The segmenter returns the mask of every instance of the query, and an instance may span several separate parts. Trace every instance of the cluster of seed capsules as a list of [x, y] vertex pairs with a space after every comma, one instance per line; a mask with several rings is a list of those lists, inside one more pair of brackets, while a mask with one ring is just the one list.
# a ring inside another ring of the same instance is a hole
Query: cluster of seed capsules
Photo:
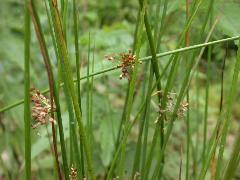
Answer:
[[[110, 61], [118, 63], [117, 67], [120, 68], [121, 68], [121, 72], [120, 79], [127, 78], [129, 81], [130, 79], [130, 71], [133, 70], [137, 62], [136, 55], [133, 55], [132, 51], [130, 48], [127, 53], [120, 53], [116, 55], [106, 55], [105, 58]], [[139, 62], [141, 63], [140, 60]]]
[[70, 170], [72, 170], [70, 172], [69, 179], [72, 180], [77, 180], [77, 170], [78, 169], [74, 168], [73, 164]]
[[[174, 112], [174, 108], [176, 104], [176, 98], [177, 100], [176, 93], [167, 92], [167, 99], [165, 109], [162, 109], [159, 104], [158, 109], [159, 110], [157, 110], [160, 115], [160, 117], [164, 117], [165, 120], [167, 120], [167, 116], [166, 115], [172, 114]], [[176, 116], [179, 118], [183, 118], [185, 117], [185, 113], [187, 112], [189, 104], [187, 102], [183, 101], [184, 102], [181, 102], [177, 110]], [[158, 91], [154, 93], [153, 92], [152, 96], [159, 94], [160, 94], [161, 98], [164, 95], [162, 91]], [[158, 116], [155, 122], [156, 124], [160, 118]]]
[[33, 125], [32, 123], [32, 128], [34, 129], [40, 126], [41, 125], [47, 124], [49, 122], [54, 122], [54, 120], [50, 115], [52, 110], [53, 112], [55, 111], [55, 107], [51, 107], [50, 102], [50, 100], [48, 99], [39, 92], [41, 91], [34, 89], [36, 88], [32, 88], [30, 94], [30, 98], [33, 104], [31, 111], [32, 111], [32, 117], [34, 121]]

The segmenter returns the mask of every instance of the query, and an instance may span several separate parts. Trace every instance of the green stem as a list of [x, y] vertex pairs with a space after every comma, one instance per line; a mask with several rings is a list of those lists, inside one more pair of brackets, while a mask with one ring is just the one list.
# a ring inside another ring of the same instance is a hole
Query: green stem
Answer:
[[164, 3], [164, 5], [161, 19], [161, 23], [159, 31], [159, 35], [157, 41], [158, 42], [156, 48], [157, 51], [160, 49], [161, 41], [163, 33], [163, 31], [165, 27], [164, 24], [165, 26], [165, 20], [167, 12], [168, 2], [170, 0], [165, 0]]
[[[190, 137], [191, 139], [190, 134], [190, 113], [189, 102], [190, 104], [189, 99], [189, 87], [187, 90], [187, 99], [188, 107], [186, 121], [186, 131], [187, 129], [186, 138], [187, 142], [186, 143], [186, 166], [185, 179], [188, 180], [189, 178], [189, 172], [190, 156]], [[189, 17], [189, 8], [190, 4], [189, 0], [186, 0], [186, 22]], [[187, 48], [189, 45], [189, 31], [187, 31], [185, 37], [186, 35], [185, 40], [185, 44]], [[187, 62], [189, 61], [188, 58], [187, 54], [186, 57]], [[186, 65], [188, 64], [186, 63], [185, 63]]]
[[90, 76], [89, 78], [90, 70], [90, 59], [91, 43], [91, 35], [89, 31], [88, 46], [87, 63], [87, 78], [86, 87], [87, 85], [86, 91], [87, 89], [86, 105], [87, 109], [86, 107], [87, 123], [87, 130], [88, 138], [91, 145], [91, 140], [90, 135], [92, 131], [91, 127], [90, 116]]
[[[75, 50], [76, 65], [77, 81], [77, 94], [79, 106], [81, 112], [82, 112], [81, 101], [81, 92], [80, 75], [80, 61], [79, 52], [78, 33], [79, 29], [78, 20], [77, 11], [76, 0], [73, 0], [73, 10], [74, 26]], [[85, 176], [84, 159], [83, 144], [81, 140], [80, 144], [81, 162], [81, 172], [83, 177]]]
[[26, 180], [31, 180], [31, 120], [30, 101], [30, 52], [30, 41], [31, 37], [30, 28], [30, 16], [28, 8], [29, 2], [29, 0], [25, 0], [25, 9], [24, 20], [25, 26], [24, 24], [25, 29], [24, 34], [24, 127], [25, 147], [25, 172]]
[[[226, 169], [224, 173], [223, 180], [228, 180], [233, 178], [234, 174], [236, 171], [239, 164], [240, 156], [240, 128], [238, 131], [238, 135], [235, 141], [233, 150], [229, 161], [227, 165]], [[240, 59], [239, 60], [240, 62]]]

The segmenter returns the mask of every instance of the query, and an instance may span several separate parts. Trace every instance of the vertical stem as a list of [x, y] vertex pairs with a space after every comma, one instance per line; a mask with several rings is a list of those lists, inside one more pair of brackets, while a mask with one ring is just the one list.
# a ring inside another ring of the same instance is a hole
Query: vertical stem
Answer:
[[87, 92], [86, 104], [87, 110], [87, 124], [89, 144], [91, 145], [91, 134], [90, 136], [92, 129], [91, 130], [90, 114], [90, 80], [89, 76], [90, 72], [90, 59], [91, 43], [91, 35], [89, 31], [88, 47], [88, 50], [87, 65]]
[[78, 20], [77, 11], [76, 0], [73, 0], [73, 10], [74, 26], [74, 34], [75, 50], [75, 58], [76, 64], [77, 80], [77, 88], [78, 100], [80, 107], [81, 110], [81, 101], [80, 88], [81, 90], [80, 83], [80, 64], [79, 59], [80, 61], [79, 52], [79, 42], [78, 44], [79, 36], [78, 37], [79, 29]]
[[[189, 17], [189, 4], [190, 4], [189, 0], [186, 0], [186, 22]], [[189, 45], [189, 28], [186, 32], [185, 37], [185, 44], [187, 48]]]
[[[190, 113], [189, 106], [188, 107], [186, 121], [187, 136], [186, 138], [187, 142], [186, 153], [186, 170], [185, 179], [188, 180], [189, 178], [189, 170], [190, 154]], [[189, 16], [189, 4], [190, 4], [189, 0], [186, 0], [186, 22]], [[187, 48], [189, 45], [189, 30], [186, 31], [185, 40], [185, 44]], [[188, 106], [189, 104], [189, 87], [187, 90], [187, 100]], [[188, 62], [188, 56], [186, 56], [186, 62]]]
[[[90, 110], [89, 115], [90, 127], [91, 131], [90, 138], [90, 148], [92, 148], [93, 140], [93, 127], [92, 123], [93, 125], [92, 119], [93, 121], [93, 86], [94, 78], [92, 75], [90, 85], [90, 90], [89, 105], [90, 107], [89, 112]], [[94, 38], [94, 43], [93, 47], [94, 45], [93, 49], [92, 60], [91, 73], [94, 73], [94, 69], [95, 57], [95, 40]]]
[[[221, 69], [221, 94], [220, 98], [219, 111], [220, 115], [221, 115], [223, 104], [223, 99], [224, 83], [224, 76], [225, 64], [228, 53], [228, 43], [225, 51], [225, 57], [224, 57]], [[211, 160], [211, 179], [214, 180], [212, 179], [217, 179], [220, 175], [220, 170], [219, 166], [221, 165], [218, 165], [218, 169], [217, 171], [216, 162], [216, 153], [215, 151]], [[216, 139], [219, 133], [219, 129], [217, 132]]]
[[[78, 22], [77, 9], [76, 0], [73, 0], [73, 10], [74, 26], [75, 50], [76, 65], [77, 79], [77, 94], [79, 107], [81, 112], [82, 112], [81, 103], [81, 94], [80, 71], [80, 63], [79, 50], [78, 35], [79, 27]], [[84, 160], [83, 144], [81, 140], [80, 142], [80, 146], [81, 160], [81, 173], [83, 177], [85, 177]], [[77, 151], [77, 148], [76, 149]]]
[[238, 132], [237, 137], [235, 141], [233, 150], [228, 164], [227, 163], [227, 167], [224, 173], [223, 179], [226, 180], [232, 179], [233, 178], [239, 164], [240, 158], [240, 129], [238, 129]]
[[[153, 37], [151, 30], [151, 28], [148, 15], [147, 10], [148, 9], [145, 9], [144, 22], [147, 34], [148, 39], [151, 52], [152, 57], [151, 62], [156, 79], [159, 79], [160, 75], [159, 70], [159, 68], [156, 55], [156, 50], [154, 42]], [[140, 0], [140, 4], [141, 8], [147, 8], [144, 5], [144, 0]], [[161, 89], [161, 83], [159, 82], [157, 88], [159, 92]], [[160, 95], [159, 98], [160, 100]]]
[[[210, 66], [211, 62], [212, 46], [210, 46], [208, 47], [207, 64], [207, 77], [206, 81], [205, 98], [204, 118], [203, 131], [203, 144], [202, 157], [202, 161], [204, 165], [206, 150], [207, 132], [207, 128], [208, 112], [209, 107], [208, 103], [209, 91], [209, 85], [211, 76], [210, 73], [211, 71]], [[210, 4], [209, 12], [210, 20], [209, 24], [210, 26], [211, 27], [213, 23], [213, 6]], [[213, 0], [212, 2], [209, 3], [213, 3]]]
[[[216, 180], [220, 177], [221, 167], [222, 169], [222, 163], [221, 165], [222, 158], [219, 158], [216, 165], [216, 158], [215, 151], [212, 158], [212, 169], [213, 173], [212, 178]], [[224, 75], [225, 63], [228, 53], [228, 45], [225, 52], [225, 57], [223, 59], [223, 63], [221, 69], [221, 93], [219, 109], [220, 115], [222, 111], [223, 101], [223, 96], [224, 80]], [[216, 139], [219, 134], [219, 129], [217, 132]]]
[[165, 20], [167, 12], [168, 2], [170, 0], [165, 0], [164, 3], [164, 5], [161, 19], [161, 23], [159, 31], [159, 35], [157, 40], [158, 44], [156, 46], [156, 51], [159, 51], [161, 43], [162, 35], [163, 35], [163, 31], [165, 26], [164, 27], [165, 23]]
[[186, 178], [184, 179], [188, 180], [189, 179], [189, 175], [190, 161], [190, 150], [191, 136], [190, 115], [190, 103], [189, 92], [189, 88], [187, 91], [187, 99], [188, 107], [186, 120], [187, 134], [187, 139], [186, 137], [187, 141], [186, 154], [186, 170], [185, 174], [186, 172], [185, 176]]
[[31, 123], [30, 100], [30, 94], [29, 96], [30, 90], [30, 41], [31, 37], [30, 30], [30, 16], [28, 8], [29, 2], [29, 0], [25, 0], [24, 19], [25, 28], [24, 33], [24, 126], [25, 146], [25, 172], [26, 180], [31, 180], [31, 127]]
[[148, 138], [149, 118], [150, 120], [150, 108], [151, 92], [152, 92], [151, 90], [153, 82], [153, 71], [151, 66], [150, 68], [149, 80], [148, 85], [148, 91], [146, 99], [146, 106], [144, 110], [144, 116], [146, 117], [143, 117], [145, 121], [144, 124], [144, 131], [143, 146], [142, 144], [143, 148], [142, 151], [141, 172], [145, 171], [144, 170], [144, 168], [146, 161]]

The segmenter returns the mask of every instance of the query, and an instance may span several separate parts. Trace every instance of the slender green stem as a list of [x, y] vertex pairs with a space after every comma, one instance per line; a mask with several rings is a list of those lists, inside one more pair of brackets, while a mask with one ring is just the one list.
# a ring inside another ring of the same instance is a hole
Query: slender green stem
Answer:
[[[156, 79], [159, 79], [160, 75], [159, 71], [159, 67], [157, 61], [156, 50], [154, 42], [150, 24], [147, 10], [145, 10], [144, 21], [145, 26], [147, 34], [148, 39], [151, 52], [152, 57], [151, 60], [151, 64], [153, 68], [154, 73], [156, 77]], [[144, 6], [143, 0], [139, 0], [141, 8], [147, 8], [145, 7]], [[158, 87], [159, 92], [161, 89], [161, 83], [159, 82]]]
[[[194, 45], [182, 48], [179, 48], [175, 50], [168, 51], [163, 53], [159, 53], [156, 55], [157, 57], [158, 58], [170, 55], [177, 54], [179, 53], [188, 51], [197, 49], [208, 46], [217, 44], [222, 43], [224, 43], [230, 41], [238, 40], [240, 37], [240, 36], [235, 36], [233, 37], [227, 38], [214, 41], [210, 42], [206, 42], [201, 44]], [[152, 56], [148, 56], [140, 59], [138, 59], [142, 61], [149, 60], [153, 57]]]
[[210, 75], [210, 70], [211, 72], [210, 67], [211, 57], [212, 47], [210, 46], [208, 50], [208, 54], [207, 67], [207, 76], [206, 83], [205, 96], [205, 100], [204, 115], [203, 132], [203, 142], [202, 157], [203, 162], [204, 160], [206, 147], [207, 135], [207, 127], [208, 111], [209, 107], [208, 106], [209, 87]]
[[[88, 128], [87, 132], [90, 145], [91, 143], [91, 136], [90, 134], [92, 133], [92, 129], [90, 119], [90, 76], [89, 78], [90, 70], [90, 62], [91, 40], [91, 35], [89, 31], [88, 46], [87, 63], [87, 80], [86, 84], [87, 88], [86, 87], [87, 91], [86, 105], [87, 109], [86, 107], [87, 121], [87, 130]], [[91, 147], [90, 148], [91, 150]]]
[[164, 0], [163, 13], [162, 11], [161, 23], [159, 31], [159, 33], [157, 41], [156, 51], [158, 51], [160, 49], [161, 41], [163, 33], [165, 26], [166, 16], [167, 12], [168, 2], [170, 0]]
[[[203, 129], [203, 142], [202, 157], [203, 165], [205, 160], [205, 159], [207, 135], [207, 129], [208, 111], [209, 107], [208, 103], [209, 89], [210, 74], [211, 70], [210, 67], [212, 52], [212, 46], [209, 46], [208, 49], [207, 66], [207, 77], [206, 81], [205, 98], [204, 116]], [[210, 23], [210, 28], [213, 24], [213, 6], [214, 0], [210, 1], [209, 9]]]
[[[159, 33], [158, 35], [159, 28], [160, 14], [161, 4], [161, 0], [157, 0], [156, 9], [155, 14], [155, 18], [154, 25], [155, 23], [154, 30], [154, 39], [158, 39], [158, 37]], [[159, 41], [157, 41], [156, 43], [156, 47], [157, 45]]]
[[[189, 87], [187, 90], [187, 99], [188, 107], [186, 121], [186, 131], [187, 129], [186, 138], [187, 142], [186, 143], [186, 166], [185, 179], [188, 180], [189, 178], [189, 169], [190, 165], [189, 167], [190, 161], [190, 137], [191, 139], [190, 134], [190, 110], [189, 106], [190, 102], [189, 97]], [[186, 21], [189, 17], [189, 8], [190, 4], [189, 0], [186, 0]], [[189, 31], [187, 31], [186, 33], [185, 42], [187, 48], [189, 45]], [[188, 60], [188, 56], [186, 54], [186, 58], [187, 62], [185, 64], [187, 65]]]
[[186, 121], [187, 132], [186, 134], [187, 138], [185, 139], [187, 139], [186, 154], [186, 172], [185, 179], [188, 180], [189, 178], [189, 172], [190, 168], [189, 170], [190, 164], [190, 151], [191, 135], [191, 131], [190, 116], [190, 104], [189, 89], [187, 92], [187, 99], [188, 107]]
[[73, 11], [74, 27], [74, 35], [75, 51], [75, 58], [76, 64], [77, 80], [77, 87], [78, 101], [81, 109], [81, 97], [80, 93], [81, 89], [80, 85], [79, 81], [80, 83], [80, 64], [79, 60], [80, 62], [79, 51], [79, 45], [78, 41], [79, 39], [78, 32], [79, 34], [78, 18], [77, 13], [76, 0], [73, 0]]
[[61, 11], [61, 17], [63, 29], [64, 34], [66, 42], [67, 42], [67, 25], [68, 19], [69, 19], [67, 15], [68, 15], [68, 0], [64, 0], [63, 5]]
[[26, 180], [31, 180], [31, 120], [30, 101], [30, 52], [30, 41], [31, 37], [30, 28], [30, 16], [28, 8], [29, 4], [29, 0], [25, 0], [25, 4], [24, 25], [25, 23], [24, 32], [24, 127], [25, 147], [25, 174]]
[[[221, 93], [220, 97], [219, 110], [221, 116], [221, 114], [223, 105], [224, 85], [224, 72], [226, 60], [228, 53], [228, 44], [225, 51], [225, 57], [224, 57], [221, 69]], [[212, 179], [213, 179], [217, 180], [218, 179], [220, 175], [221, 165], [221, 161], [219, 158], [218, 161], [219, 162], [216, 168], [216, 158], [215, 151], [212, 158], [211, 166], [212, 172]], [[218, 133], [215, 135], [218, 136]]]
[[[90, 80], [90, 90], [89, 105], [89, 115], [90, 127], [91, 131], [89, 135], [90, 135], [90, 148], [94, 147], [93, 146], [93, 94], [94, 80], [94, 76], [92, 76]], [[95, 57], [95, 38], [94, 40], [93, 51], [92, 56], [91, 73], [94, 73], [94, 69]]]
[[[227, 165], [226, 169], [224, 173], [223, 180], [225, 180], [232, 179], [234, 175], [234, 174], [236, 171], [239, 164], [240, 158], [240, 128], [238, 131], [238, 135], [235, 141], [233, 150], [229, 161]], [[240, 59], [239, 60], [240, 62]]]
[[[80, 75], [80, 65], [79, 48], [78, 37], [79, 29], [78, 20], [77, 11], [76, 0], [73, 0], [73, 10], [74, 26], [75, 50], [76, 65], [77, 81], [76, 80], [77, 88], [77, 94], [79, 106], [81, 112], [82, 112], [81, 101], [81, 92]], [[82, 141], [80, 141], [80, 145], [81, 161], [81, 173], [83, 177], [85, 176], [84, 159], [83, 145]]]

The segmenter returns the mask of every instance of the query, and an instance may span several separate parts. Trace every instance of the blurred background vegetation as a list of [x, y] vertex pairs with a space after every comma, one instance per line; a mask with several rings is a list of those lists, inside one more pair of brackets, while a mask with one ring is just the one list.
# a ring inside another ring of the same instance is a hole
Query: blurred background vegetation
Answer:
[[[79, 18], [79, 37], [81, 64], [81, 77], [87, 74], [87, 55], [90, 32], [91, 38], [91, 53], [95, 47], [94, 54], [95, 58], [94, 72], [114, 66], [111, 62], [105, 60], [104, 56], [109, 54], [125, 52], [132, 47], [139, 5], [137, 0], [120, 0], [116, 1], [102, 0], [82, 0], [77, 2], [77, 6]], [[94, 167], [97, 177], [102, 178], [111, 161], [118, 128], [121, 118], [128, 83], [127, 79], [119, 80], [120, 70], [116, 70], [94, 77], [93, 98], [94, 153]], [[24, 51], [23, 47], [24, 35], [24, 2], [20, 0], [0, 0], [0, 109], [23, 98], [24, 94], [23, 88], [24, 78]], [[23, 179], [24, 170], [24, 133], [23, 106], [21, 105], [0, 114], [0, 179], [4, 179], [4, 170], [10, 172], [13, 179]], [[209, 136], [216, 122], [219, 112], [221, 85], [221, 71], [224, 58], [226, 58], [226, 65], [224, 73], [224, 96], [228, 91], [233, 72], [233, 68], [236, 58], [237, 42], [232, 41], [227, 43], [214, 45], [212, 51], [211, 72], [209, 95], [208, 128]], [[190, 116], [191, 123], [193, 158], [197, 165], [201, 161], [203, 125], [205, 98], [207, 51], [206, 47], [190, 86]], [[211, 39], [215, 40], [240, 35], [240, 0], [219, 0], [214, 2], [214, 16], [219, 19]], [[34, 179], [52, 179], [53, 165], [54, 160], [50, 150], [46, 129], [43, 127], [32, 130], [32, 171]], [[185, 0], [170, 0], [168, 6], [164, 32], [158, 53], [175, 49], [177, 41], [185, 23]], [[185, 155], [185, 133], [186, 129], [184, 120], [180, 119], [176, 121], [171, 139], [166, 151], [166, 166], [164, 172], [165, 179], [177, 179], [179, 172], [179, 165], [181, 160]], [[47, 77], [36, 36], [32, 32], [31, 48], [31, 86], [41, 90], [48, 88]], [[235, 102], [232, 116], [233, 120], [227, 142], [224, 158], [229, 158], [234, 140], [234, 136], [239, 126], [240, 113], [239, 92]], [[45, 6], [42, 1], [37, 1], [40, 18], [52, 62], [56, 65], [57, 61], [54, 54]], [[74, 37], [72, 15], [72, 6], [70, 2], [66, 12], [66, 32], [69, 54], [73, 70], [75, 73], [74, 60]], [[207, 0], [205, 0], [189, 30], [189, 45], [196, 45], [199, 34], [204, 15], [207, 11]], [[138, 131], [137, 125], [131, 133], [126, 151], [126, 162], [125, 169], [128, 177], [132, 166]], [[136, 97], [132, 114], [136, 114], [137, 104], [141, 101], [142, 85], [142, 80], [150, 75], [146, 70], [149, 64], [141, 64], [137, 79]], [[66, 142], [68, 142], [69, 132], [68, 115], [63, 95], [61, 96], [63, 120]], [[150, 137], [152, 136], [154, 124], [157, 114], [154, 109], [156, 102], [153, 98], [151, 107], [150, 122]], [[149, 10], [152, 26], [154, 26], [157, 0], [149, 0]], [[86, 81], [81, 81], [82, 89], [81, 89], [83, 113], [84, 118], [86, 114]], [[144, 33], [140, 58], [150, 55], [147, 38]], [[158, 60], [164, 65], [170, 57], [166, 56]], [[198, 172], [198, 165], [189, 171]], [[183, 74], [180, 69], [178, 79]], [[236, 176], [240, 178], [240, 168]], [[179, 80], [175, 80], [176, 88]], [[57, 70], [55, 65], [54, 74]], [[148, 143], [151, 144], [151, 137]]]

